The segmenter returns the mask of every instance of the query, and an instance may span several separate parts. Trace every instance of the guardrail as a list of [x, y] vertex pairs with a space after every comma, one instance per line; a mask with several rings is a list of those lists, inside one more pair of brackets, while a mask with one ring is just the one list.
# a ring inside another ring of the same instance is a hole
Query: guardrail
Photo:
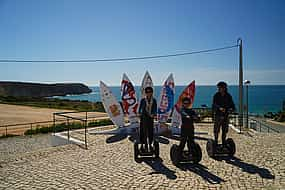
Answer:
[[[280, 131], [267, 124], [263, 121], [262, 122], [262, 118], [259, 119], [259, 118], [253, 115], [249, 116], [249, 123], [248, 121], [249, 126], [247, 126], [251, 129], [261, 132], [265, 132], [269, 133], [271, 132], [280, 133]], [[229, 117], [229, 122], [235, 126], [236, 127], [238, 127], [239, 118], [238, 113], [231, 113]], [[240, 128], [240, 132], [242, 129], [243, 128]], [[246, 117], [243, 118], [246, 120]]]
[[[55, 122], [52, 120], [48, 121], [33, 122], [23, 123], [11, 124], [5, 125], [1, 125], [0, 128], [0, 134], [5, 136], [10, 135], [24, 135], [25, 131], [31, 129], [31, 130], [35, 128], [40, 128], [47, 125], [47, 124], [52, 124]], [[60, 122], [59, 120], [56, 122]], [[62, 120], [60, 121], [64, 121], [66, 120]], [[45, 123], [46, 125], [44, 125]]]
[[250, 128], [257, 131], [262, 132], [266, 132], [270, 133], [271, 132], [279, 133], [281, 132], [277, 130], [266, 124], [264, 123], [266, 122], [253, 118], [249, 118], [249, 128]]
[[[0, 126], [0, 135], [5, 136], [12, 134], [10, 135], [24, 135], [24, 134], [26, 130], [44, 127], [49, 124], [51, 124], [54, 126], [58, 123], [63, 122], [67, 122], [67, 123], [71, 120], [75, 120], [80, 121], [85, 123], [93, 119], [100, 119], [100, 117], [96, 117], [88, 116], [88, 113], [92, 113], [90, 112], [86, 112], [74, 111], [72, 112], [58, 112], [53, 114], [53, 120], [36, 122], [21, 123], [4, 125]], [[249, 128], [255, 129], [256, 131], [265, 132], [274, 132], [279, 133], [279, 131], [275, 129], [261, 121], [250, 116], [249, 119]], [[212, 123], [213, 122], [212, 117], [212, 112], [211, 108], [193, 108], [197, 113], [203, 117], [207, 118], [207, 121], [201, 121], [204, 122], [208, 122]], [[235, 126], [238, 127], [239, 118], [237, 113], [232, 113], [229, 117], [229, 122]], [[85, 113], [83, 117], [76, 117], [68, 115], [69, 114], [75, 114], [78, 113]], [[61, 117], [65, 118], [64, 119], [60, 119], [56, 118], [56, 116]], [[69, 136], [69, 129], [68, 131], [68, 138]]]
[[[84, 140], [85, 145], [85, 149], [87, 149], [87, 128], [88, 116], [88, 112], [85, 112], [75, 111], [73, 112], [61, 112], [53, 113], [53, 120], [54, 124], [53, 126], [54, 130], [53, 130], [55, 135], [56, 131], [55, 130], [55, 124], [57, 120], [56, 116], [65, 118], [66, 121], [67, 119], [68, 126], [67, 136], [68, 142], [70, 139], [70, 128], [69, 121], [70, 119], [75, 120], [82, 122], [83, 122], [84, 128], [85, 139]], [[68, 115], [69, 114], [73, 114], [76, 113], [85, 113], [85, 117], [76, 117]]]
[[[59, 119], [58, 117], [55, 121], [54, 119], [52, 120], [45, 121], [31, 122], [21, 123], [11, 124], [1, 125], [0, 128], [0, 136], [17, 135], [24, 135], [26, 131], [30, 129], [31, 130], [38, 128], [46, 127], [47, 125], [54, 126], [57, 124], [64, 122], [67, 122], [76, 120], [80, 119], [78, 117], [74, 117], [70, 116], [71, 117], [66, 117]], [[71, 114], [74, 113], [85, 113], [84, 115], [86, 116], [87, 114], [87, 122], [94, 120], [103, 119], [107, 118], [104, 116], [100, 116], [96, 117], [92, 116], [88, 116], [88, 113], [90, 112], [82, 112], [76, 111], [78, 112], [63, 112], [53, 113], [59, 115], [63, 115], [67, 113]], [[86, 117], [83, 118], [86, 119]]]

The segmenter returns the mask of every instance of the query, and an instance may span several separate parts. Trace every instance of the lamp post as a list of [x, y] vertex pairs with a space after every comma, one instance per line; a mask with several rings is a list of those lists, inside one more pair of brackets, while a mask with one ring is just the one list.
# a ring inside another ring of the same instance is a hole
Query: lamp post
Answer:
[[248, 104], [248, 87], [250, 83], [250, 81], [249, 80], [245, 80], [244, 83], [246, 87], [246, 128], [250, 127], [249, 126], [248, 123], [249, 125], [249, 110], [248, 107], [249, 109]]
[[239, 124], [240, 130], [241, 132], [241, 128], [243, 124], [243, 118], [244, 114], [243, 109], [243, 64], [242, 47], [242, 40], [240, 37], [237, 41], [237, 43], [239, 47]]

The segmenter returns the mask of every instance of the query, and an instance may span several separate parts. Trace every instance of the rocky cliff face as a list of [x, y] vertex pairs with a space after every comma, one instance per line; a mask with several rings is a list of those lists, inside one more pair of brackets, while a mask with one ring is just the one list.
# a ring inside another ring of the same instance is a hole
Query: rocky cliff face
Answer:
[[17, 96], [38, 97], [43, 97], [60, 96], [64, 96], [68, 94], [73, 94], [71, 95], [78, 94], [89, 93], [92, 91], [86, 85], [79, 83], [63, 83], [47, 84], [35, 83], [13, 82], [0, 82], [0, 95], [3, 96]]

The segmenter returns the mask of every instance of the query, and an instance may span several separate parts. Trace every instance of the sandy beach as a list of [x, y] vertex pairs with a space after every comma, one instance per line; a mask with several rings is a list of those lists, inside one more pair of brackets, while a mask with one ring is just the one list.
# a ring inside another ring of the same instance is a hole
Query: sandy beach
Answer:
[[[4, 104], [0, 104], [0, 126], [27, 123], [39, 122], [48, 121], [52, 121], [53, 119], [53, 113], [57, 112], [74, 111], [72, 110], [63, 110], [57, 109], [41, 108], [26, 106], [12, 105]], [[13, 130], [13, 134], [19, 134], [18, 132], [22, 133], [26, 130], [30, 128], [30, 125], [22, 125], [24, 126], [10, 127], [9, 126], [10, 131]], [[96, 112], [91, 112], [93, 113], [88, 113], [88, 118], [93, 117], [98, 117], [102, 118], [107, 116], [106, 113]], [[85, 113], [78, 113], [74, 114], [71, 114], [71, 116], [76, 117], [85, 118]], [[0, 134], [5, 132], [5, 128], [0, 127]], [[56, 118], [59, 119], [64, 119], [62, 118]]]
[[71, 110], [63, 110], [55, 109], [41, 108], [26, 106], [11, 105], [5, 104], [0, 104], [0, 125], [6, 125], [22, 123], [27, 123], [43, 121], [48, 121], [53, 119], [53, 113], [56, 112], [69, 111], [73, 111]]

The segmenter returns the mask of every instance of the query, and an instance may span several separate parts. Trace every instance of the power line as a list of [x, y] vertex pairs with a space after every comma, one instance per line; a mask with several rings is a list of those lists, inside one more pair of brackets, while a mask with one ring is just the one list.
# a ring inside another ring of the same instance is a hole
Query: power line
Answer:
[[125, 61], [140, 60], [151, 59], [155, 59], [171, 57], [184, 56], [194, 54], [206, 53], [211, 52], [217, 51], [234, 48], [239, 46], [238, 43], [237, 45], [227, 46], [218, 48], [202, 50], [189, 52], [173, 54], [159, 55], [150, 56], [134, 57], [119, 58], [99, 59], [90, 59], [70, 60], [16, 60], [10, 59], [4, 60], [0, 60], [0, 62], [11, 63], [9, 62], [16, 63], [35, 63], [33, 62], [42, 63], [53, 63], [60, 62], [58, 63], [67, 62], [79, 62], [83, 63], [92, 62], [106, 62]]

